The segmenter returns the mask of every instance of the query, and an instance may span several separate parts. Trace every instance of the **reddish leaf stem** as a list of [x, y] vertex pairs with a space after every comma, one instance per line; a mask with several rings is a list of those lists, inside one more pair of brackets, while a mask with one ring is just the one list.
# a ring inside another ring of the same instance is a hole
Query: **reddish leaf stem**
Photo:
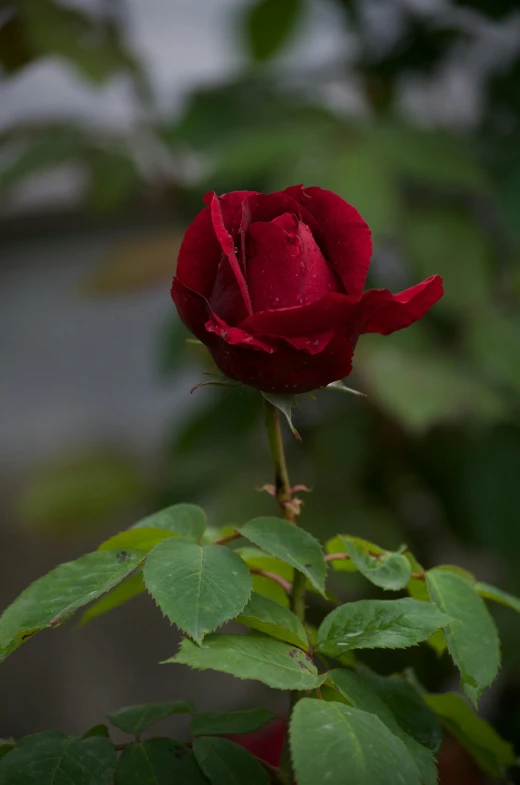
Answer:
[[[334, 553], [325, 555], [324, 560], [327, 562], [335, 560], [348, 560], [351, 558], [349, 554], [345, 553]], [[424, 570], [419, 572], [411, 572], [411, 578], [419, 580], [425, 580], [425, 574]], [[381, 554], [370, 553], [368, 554], [377, 560], [380, 560]]]
[[233, 533], [222, 538], [214, 542], [215, 545], [224, 545], [239, 538], [243, 536], [238, 532], [233, 532]]
[[292, 590], [292, 584], [284, 579], [280, 576], [275, 573], [255, 568], [250, 568], [250, 573], [262, 576], [274, 581], [279, 584], [288, 595], [291, 596]]

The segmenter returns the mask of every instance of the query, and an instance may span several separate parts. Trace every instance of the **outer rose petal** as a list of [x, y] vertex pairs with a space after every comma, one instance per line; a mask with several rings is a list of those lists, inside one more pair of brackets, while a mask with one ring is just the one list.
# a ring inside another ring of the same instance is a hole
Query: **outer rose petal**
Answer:
[[180, 247], [176, 272], [177, 278], [188, 288], [199, 293], [205, 297], [209, 297], [212, 291], [218, 267], [222, 254], [222, 249], [215, 235], [209, 208], [205, 207], [196, 217], [187, 229]]
[[347, 294], [360, 297], [363, 291], [372, 252], [372, 245], [370, 229], [356, 209], [333, 192], [316, 187], [304, 188], [300, 185], [287, 188], [285, 192], [302, 205], [316, 219], [316, 224], [311, 227], [322, 250], [344, 285]]
[[267, 392], [301, 393], [321, 387], [350, 373], [354, 345], [347, 335], [335, 335], [332, 329], [317, 333], [310, 333], [305, 336], [252, 336], [242, 329], [229, 327], [211, 312], [208, 302], [198, 294], [189, 290], [175, 278], [172, 287], [172, 296], [182, 321], [209, 349], [218, 367], [229, 377]]
[[224, 374], [247, 385], [268, 392], [295, 394], [310, 391], [324, 386], [330, 382], [348, 376], [352, 367], [353, 346], [345, 336], [333, 335], [332, 339], [320, 353], [313, 355], [290, 346], [281, 345], [272, 354], [241, 346], [232, 346], [223, 341], [219, 347], [210, 347], [214, 360]]
[[[242, 191], [236, 191], [225, 194], [218, 197], [221, 210], [225, 226], [228, 232], [233, 235], [238, 231], [241, 217], [241, 205], [245, 198], [258, 194], [254, 191], [250, 191], [244, 190]], [[212, 200], [216, 192], [210, 191], [203, 196], [203, 200], [210, 208]]]
[[[361, 333], [362, 318], [366, 311], [366, 306], [357, 298], [333, 292], [308, 305], [259, 312], [247, 317], [239, 326], [244, 330], [254, 335], [273, 335], [291, 338], [305, 336], [331, 329], [351, 333]], [[387, 299], [391, 300], [391, 294], [387, 293]], [[382, 304], [378, 301], [378, 307]]]
[[211, 295], [209, 299], [212, 310], [228, 324], [235, 325], [248, 316], [249, 312], [241, 292], [237, 284], [236, 278], [228, 259], [224, 254], [222, 254]]
[[173, 280], [171, 290], [171, 296], [175, 304], [181, 320], [194, 335], [205, 344], [214, 343], [218, 340], [208, 334], [205, 325], [208, 320], [212, 315], [208, 301], [202, 296], [188, 288], [176, 277]]
[[329, 292], [340, 290], [340, 282], [328, 266], [309, 228], [293, 214], [285, 213], [270, 222], [255, 222], [250, 225], [247, 246], [247, 278], [254, 312], [306, 304], [316, 301]]
[[238, 286], [241, 295], [247, 312], [252, 314], [252, 308], [247, 286], [243, 271], [240, 266], [235, 248], [235, 241], [232, 235], [228, 231], [225, 225], [220, 203], [218, 197], [214, 193], [211, 203], [211, 216], [216, 237], [220, 244], [224, 253], [227, 258], [235, 279], [234, 285]]
[[206, 322], [205, 327], [208, 333], [213, 333], [223, 340], [223, 341], [231, 346], [243, 346], [273, 354], [276, 350], [276, 346], [266, 340], [262, 340], [253, 336], [237, 327], [230, 327], [220, 320], [214, 318]]
[[443, 295], [442, 277], [434, 275], [421, 283], [392, 296], [388, 302], [388, 290], [370, 290], [363, 295], [362, 301], [373, 292], [377, 291], [381, 293], [381, 305], [366, 322], [363, 329], [362, 333], [377, 333], [385, 335], [404, 328], [422, 318], [425, 314]]
[[301, 217], [301, 207], [297, 200], [296, 200], [285, 191], [281, 191], [268, 194], [264, 194], [258, 193], [248, 198], [252, 221], [259, 221], [268, 222], [285, 213], [294, 213]]

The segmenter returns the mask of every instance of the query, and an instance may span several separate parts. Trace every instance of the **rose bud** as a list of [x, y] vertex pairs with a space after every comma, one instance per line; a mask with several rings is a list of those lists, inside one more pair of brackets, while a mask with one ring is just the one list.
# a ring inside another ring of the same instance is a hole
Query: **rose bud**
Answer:
[[218, 197], [212, 192], [203, 197], [206, 205], [188, 228], [182, 243], [171, 293], [182, 321], [209, 350], [222, 373], [233, 379], [266, 392], [295, 394], [310, 391], [348, 376], [358, 338], [365, 333], [388, 334], [417, 322], [443, 294], [442, 279], [436, 275], [394, 296], [386, 289], [363, 290], [372, 250], [370, 229], [355, 208], [330, 191], [298, 185], [268, 195], [241, 190]]

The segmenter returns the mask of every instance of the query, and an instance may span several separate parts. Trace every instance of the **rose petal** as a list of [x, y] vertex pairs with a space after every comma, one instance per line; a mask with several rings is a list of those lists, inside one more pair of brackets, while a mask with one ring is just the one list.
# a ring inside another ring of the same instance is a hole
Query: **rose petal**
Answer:
[[425, 314], [443, 295], [442, 277], [434, 275], [421, 283], [392, 296], [387, 290], [370, 290], [363, 295], [363, 300], [373, 292], [377, 291], [381, 293], [381, 305], [366, 322], [363, 329], [363, 333], [377, 333], [385, 335], [404, 328], [422, 318]]
[[310, 304], [306, 305], [259, 312], [247, 317], [244, 321], [239, 324], [240, 328], [254, 335], [273, 335], [285, 337], [296, 337], [305, 336], [356, 323], [359, 319], [361, 308], [359, 299], [342, 294], [333, 292]]
[[[242, 191], [236, 191], [225, 194], [218, 197], [221, 210], [225, 226], [228, 232], [234, 237], [238, 231], [241, 218], [241, 205], [245, 198], [258, 194], [254, 191], [250, 191], [244, 190]], [[210, 208], [213, 199], [216, 194], [213, 190], [203, 195], [203, 200]]]
[[244, 275], [246, 272], [246, 246], [247, 234], [251, 220], [251, 211], [248, 198], [246, 197], [243, 201], [241, 207], [241, 218], [239, 231], [241, 244], [241, 262]]
[[222, 253], [212, 292], [209, 300], [212, 310], [227, 323], [231, 325], [236, 325], [248, 316], [249, 312], [237, 283], [235, 275], [227, 257]]
[[317, 354], [323, 351], [334, 337], [334, 331], [330, 330], [305, 336], [295, 337], [276, 336], [272, 335], [254, 336], [242, 329], [228, 325], [215, 315], [205, 323], [205, 330], [216, 335], [231, 346], [242, 346], [264, 351], [271, 354], [284, 344], [311, 355]]
[[268, 222], [273, 220], [284, 213], [295, 213], [301, 218], [301, 205], [285, 191], [280, 191], [269, 194], [257, 193], [248, 199], [251, 212], [252, 221], [259, 221]]
[[176, 277], [188, 288], [199, 293], [205, 297], [209, 297], [213, 288], [215, 279], [222, 254], [222, 249], [215, 235], [210, 210], [206, 207], [198, 214], [188, 228], [186, 232], [180, 247], [176, 271]]
[[226, 228], [220, 204], [218, 197], [214, 193], [211, 203], [211, 216], [215, 233], [223, 251], [229, 262], [235, 278], [245, 306], [248, 313], [252, 314], [252, 308], [246, 282], [242, 271], [239, 264], [235, 249], [235, 240]]
[[272, 354], [277, 349], [274, 345], [253, 336], [237, 327], [231, 327], [220, 320], [214, 318], [207, 321], [205, 325], [207, 332], [212, 333], [216, 335], [228, 344], [232, 346], [243, 346]]
[[329, 268], [309, 228], [293, 214], [285, 213], [270, 222], [255, 222], [250, 225], [247, 246], [247, 265], [246, 276], [254, 312], [305, 305], [321, 298], [329, 292], [341, 290], [340, 282]]
[[348, 376], [352, 367], [353, 345], [344, 337], [335, 335], [322, 352], [314, 356], [291, 346], [279, 346], [275, 352], [255, 351], [240, 345], [230, 345], [222, 341], [220, 345], [210, 349], [216, 363], [226, 376], [266, 392], [294, 394], [303, 393], [325, 386], [329, 383]]
[[[294, 348], [300, 351], [303, 351], [311, 355], [319, 354], [327, 347], [334, 337], [334, 332], [332, 329], [324, 332], [310, 335], [303, 337], [298, 337], [292, 338], [279, 336], [277, 340], [285, 342]], [[275, 336], [268, 336], [273, 340]]]
[[299, 185], [287, 188], [284, 192], [300, 203], [305, 210], [314, 216], [316, 224], [311, 226], [317, 241], [331, 265], [340, 278], [348, 294], [360, 297], [363, 291], [372, 252], [372, 245], [370, 229], [356, 209], [340, 197], [330, 191], [315, 187], [304, 188]]
[[207, 300], [201, 295], [185, 286], [176, 276], [172, 281], [171, 295], [181, 319], [186, 326], [197, 338], [205, 343], [209, 343], [205, 325], [212, 313]]

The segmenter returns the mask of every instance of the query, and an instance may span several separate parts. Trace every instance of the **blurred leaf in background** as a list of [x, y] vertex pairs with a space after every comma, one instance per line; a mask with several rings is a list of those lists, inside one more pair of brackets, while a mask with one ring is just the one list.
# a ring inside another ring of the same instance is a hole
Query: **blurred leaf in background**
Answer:
[[257, 0], [247, 11], [245, 20], [246, 36], [251, 53], [257, 61], [262, 62], [276, 54], [293, 32], [305, 5], [304, 0]]
[[[100, 297], [106, 297], [140, 291], [153, 286], [170, 283], [175, 271], [177, 255], [182, 237], [181, 230], [169, 231], [143, 238], [118, 242], [100, 262], [97, 268], [84, 283], [84, 294]], [[107, 196], [105, 191], [101, 197], [105, 201]]]
[[23, 486], [18, 499], [18, 513], [23, 524], [29, 527], [72, 535], [81, 530], [104, 526], [117, 515], [143, 504], [149, 499], [150, 485], [138, 466], [127, 456], [101, 452], [65, 457], [40, 469]]

